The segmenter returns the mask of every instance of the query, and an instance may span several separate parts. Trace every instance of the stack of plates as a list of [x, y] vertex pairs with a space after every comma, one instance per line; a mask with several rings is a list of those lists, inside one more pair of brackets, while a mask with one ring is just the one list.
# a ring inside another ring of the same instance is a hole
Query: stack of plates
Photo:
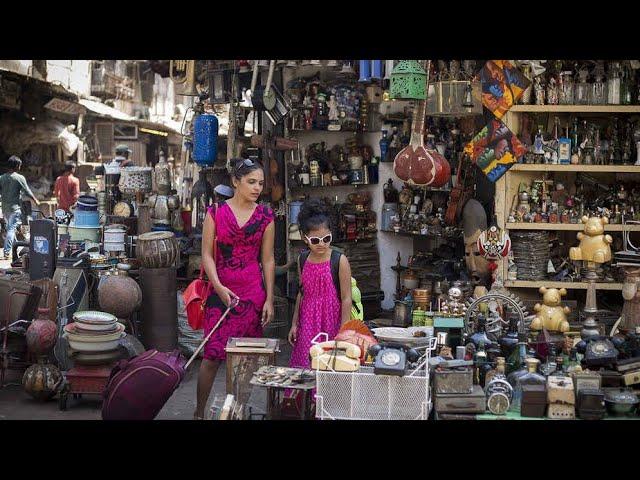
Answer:
[[71, 348], [78, 352], [86, 354], [103, 354], [106, 352], [112, 352], [118, 349], [120, 339], [126, 335], [124, 331], [125, 326], [117, 321], [116, 317], [108, 313], [95, 311], [85, 311], [81, 312], [76, 312], [73, 316], [74, 322], [69, 324], [64, 327], [65, 335]]
[[509, 233], [512, 243], [512, 248], [517, 269], [517, 279], [534, 281], [546, 279], [547, 275], [548, 264], [550, 256], [549, 241], [549, 235], [548, 231], [510, 231]]

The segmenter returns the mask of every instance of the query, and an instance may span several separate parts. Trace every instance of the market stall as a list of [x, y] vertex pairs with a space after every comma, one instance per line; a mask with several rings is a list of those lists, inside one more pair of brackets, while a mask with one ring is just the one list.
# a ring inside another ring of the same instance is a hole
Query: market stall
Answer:
[[[30, 223], [30, 237], [14, 267], [0, 275], [11, 287], [0, 292], [8, 302], [3, 321], [3, 368], [37, 364], [25, 378], [41, 375], [49, 379], [45, 393], [35, 393], [31, 380], [27, 391], [44, 399], [59, 391], [63, 409], [70, 395], [101, 394], [116, 362], [148, 350], [193, 352], [202, 336], [189, 328], [182, 290], [200, 274], [203, 223], [211, 203], [230, 196], [229, 159], [240, 157], [261, 160], [266, 182], [260, 203], [270, 206], [275, 214], [277, 279], [274, 320], [261, 339], [232, 338], [227, 346], [227, 393], [233, 396], [212, 415], [246, 419], [251, 388], [266, 387], [268, 418], [410, 420], [558, 418], [635, 418], [640, 400], [640, 322], [637, 317], [639, 161], [637, 61], [564, 61], [318, 60], [170, 61], [171, 77], [180, 95], [194, 99], [179, 128], [184, 141], [177, 151], [176, 129], [116, 115], [99, 102], [81, 101], [92, 114], [87, 128], [112, 132], [131, 151], [131, 160], [103, 153], [104, 166], [85, 178], [87, 186], [70, 215], [60, 211]], [[298, 220], [305, 200], [320, 198], [329, 210], [333, 247], [346, 255], [351, 267], [354, 313], [333, 338], [319, 331], [309, 351], [310, 368], [288, 368], [276, 363], [276, 353], [284, 349], [301, 283], [296, 266], [306, 243]], [[20, 342], [32, 332], [39, 341]], [[122, 122], [136, 123], [135, 133]]]

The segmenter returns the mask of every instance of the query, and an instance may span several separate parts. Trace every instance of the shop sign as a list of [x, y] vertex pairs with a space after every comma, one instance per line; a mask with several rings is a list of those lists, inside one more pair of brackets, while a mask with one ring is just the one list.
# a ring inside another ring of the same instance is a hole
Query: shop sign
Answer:
[[84, 114], [86, 111], [85, 107], [77, 103], [57, 98], [50, 100], [44, 107], [57, 112], [64, 113], [74, 115]]

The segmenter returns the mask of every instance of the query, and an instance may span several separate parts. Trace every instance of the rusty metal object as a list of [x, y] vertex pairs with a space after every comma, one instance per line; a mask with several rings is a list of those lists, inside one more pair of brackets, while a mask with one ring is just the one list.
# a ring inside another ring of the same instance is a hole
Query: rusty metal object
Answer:
[[176, 268], [141, 268], [140, 273], [140, 283], [145, 301], [142, 307], [142, 339], [144, 346], [148, 349], [156, 349], [160, 351], [171, 351], [178, 347], [177, 299], [176, 294]]

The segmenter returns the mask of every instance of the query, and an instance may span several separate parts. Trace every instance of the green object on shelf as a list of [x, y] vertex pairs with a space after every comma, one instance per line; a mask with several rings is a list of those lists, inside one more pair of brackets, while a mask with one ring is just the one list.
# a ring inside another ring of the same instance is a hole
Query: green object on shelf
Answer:
[[435, 316], [433, 322], [433, 326], [436, 328], [464, 328], [464, 317], [461, 316], [457, 317], [441, 317]]
[[390, 90], [390, 96], [392, 99], [423, 100], [427, 99], [426, 84], [426, 72], [417, 60], [400, 60], [391, 73]]

